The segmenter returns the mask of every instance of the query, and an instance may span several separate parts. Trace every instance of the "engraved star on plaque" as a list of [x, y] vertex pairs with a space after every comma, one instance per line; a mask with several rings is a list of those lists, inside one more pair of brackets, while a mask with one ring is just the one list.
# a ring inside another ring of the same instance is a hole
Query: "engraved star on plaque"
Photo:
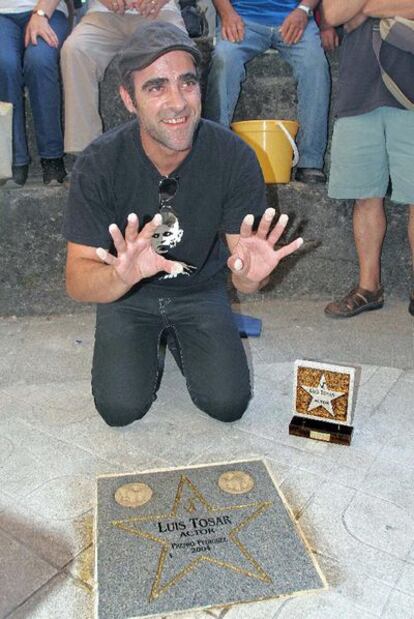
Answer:
[[178, 613], [215, 614], [208, 609], [235, 607], [233, 611], [238, 617], [237, 605], [300, 595], [328, 588], [320, 567], [270, 469], [265, 461], [255, 459], [204, 464], [179, 468], [165, 468], [120, 474], [105, 475], [98, 478], [95, 526], [95, 576], [96, 582], [95, 619], [145, 619], [174, 616]]
[[295, 372], [293, 402], [294, 415], [289, 426], [289, 434], [330, 442], [350, 445], [353, 428], [351, 424], [355, 379], [355, 368], [353, 367], [303, 360], [296, 360], [295, 365]]
[[[239, 533], [273, 505], [271, 501], [241, 501], [237, 504], [212, 505], [188, 477], [182, 475], [178, 485], [174, 502], [170, 512], [162, 514], [158, 513], [112, 521], [113, 526], [133, 536], [145, 539], [149, 542], [159, 544], [161, 548], [151, 589], [148, 594], [149, 602], [153, 601], [176, 585], [194, 570], [207, 562], [226, 570], [231, 570], [237, 573], [269, 584], [273, 581], [239, 537]], [[198, 513], [203, 512], [205, 517], [220, 518], [230, 520], [229, 513], [233, 519], [223, 532], [227, 542], [232, 544], [238, 557], [238, 562], [225, 560], [218, 550], [218, 546], [211, 546], [205, 553], [202, 548], [195, 558], [182, 556], [181, 564], [178, 560], [176, 548], [180, 546], [178, 542], [179, 528], [176, 536], [170, 535], [160, 535], [167, 527], [167, 521], [170, 525], [179, 523], [180, 515], [194, 513], [195, 505], [199, 505]], [[154, 534], [154, 525], [159, 527]]]

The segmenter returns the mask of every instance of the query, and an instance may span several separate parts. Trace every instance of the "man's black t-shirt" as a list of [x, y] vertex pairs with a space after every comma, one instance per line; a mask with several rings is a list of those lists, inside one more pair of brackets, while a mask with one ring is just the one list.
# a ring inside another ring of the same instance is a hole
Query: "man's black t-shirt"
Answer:
[[[178, 217], [178, 225], [168, 230], [160, 228], [153, 240], [158, 251], [167, 258], [185, 263], [184, 273], [174, 277], [162, 273], [139, 283], [133, 291], [160, 297], [163, 293], [177, 294], [214, 285], [225, 277], [228, 252], [220, 238], [221, 233], [238, 234], [243, 217], [247, 214], [262, 215], [266, 207], [265, 188], [261, 171], [254, 152], [232, 132], [214, 123], [202, 119], [195, 135], [192, 149], [186, 158], [170, 176], [178, 178], [178, 190], [171, 204]], [[68, 241], [89, 246], [111, 249], [112, 241], [107, 228], [115, 222], [123, 233], [126, 226], [128, 213], [134, 212], [139, 216], [140, 228], [159, 211], [159, 183], [162, 176], [146, 155], [140, 142], [138, 122], [134, 120], [106, 133], [95, 141], [78, 157], [72, 173], [68, 203], [65, 210], [63, 233]]]

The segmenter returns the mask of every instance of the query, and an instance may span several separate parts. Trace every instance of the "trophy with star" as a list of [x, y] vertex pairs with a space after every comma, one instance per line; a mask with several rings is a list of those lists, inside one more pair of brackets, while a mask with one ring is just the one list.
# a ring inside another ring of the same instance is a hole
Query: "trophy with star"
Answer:
[[325, 441], [349, 445], [351, 441], [353, 429], [351, 424], [352, 420], [354, 388], [355, 382], [355, 368], [351, 367], [304, 360], [296, 360], [295, 365], [295, 372], [293, 401], [294, 415], [289, 426], [289, 434]]

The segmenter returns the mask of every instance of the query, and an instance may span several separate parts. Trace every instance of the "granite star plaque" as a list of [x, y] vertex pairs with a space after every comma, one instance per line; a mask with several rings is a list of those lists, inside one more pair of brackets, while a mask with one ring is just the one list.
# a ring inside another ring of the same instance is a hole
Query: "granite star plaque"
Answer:
[[295, 372], [293, 402], [294, 416], [289, 426], [289, 433], [296, 435], [323, 441], [345, 444], [350, 444], [353, 430], [351, 423], [352, 419], [355, 379], [355, 368], [348, 366], [343, 366], [312, 361], [299, 360], [295, 361]]
[[102, 619], [135, 619], [191, 610], [230, 605], [293, 595], [326, 587], [326, 582], [283, 497], [273, 481], [265, 462], [255, 460], [98, 478], [96, 530], [97, 618]]

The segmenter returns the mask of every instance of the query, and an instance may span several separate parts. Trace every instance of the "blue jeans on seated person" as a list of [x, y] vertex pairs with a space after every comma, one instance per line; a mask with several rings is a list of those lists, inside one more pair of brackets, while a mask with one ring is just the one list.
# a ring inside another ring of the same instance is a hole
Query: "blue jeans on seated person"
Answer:
[[299, 43], [290, 46], [284, 43], [277, 27], [270, 27], [245, 20], [245, 39], [239, 43], [232, 43], [221, 38], [221, 26], [219, 22], [216, 33], [217, 41], [213, 54], [208, 81], [205, 106], [203, 116], [226, 126], [230, 125], [239, 96], [242, 82], [246, 75], [244, 64], [271, 48], [277, 49], [283, 58], [292, 68], [297, 84], [299, 134], [297, 139], [300, 156], [298, 167], [322, 169], [327, 142], [328, 116], [330, 92], [330, 78], [328, 64], [320, 40], [319, 30], [314, 20], [310, 19], [307, 27]]
[[[30, 160], [27, 143], [24, 98], [24, 87], [28, 88], [35, 129], [36, 140], [39, 156], [46, 159], [63, 157], [63, 139], [61, 123], [61, 96], [59, 70], [59, 50], [48, 45], [40, 36], [37, 40], [37, 45], [24, 46], [24, 35], [26, 26], [31, 16], [31, 11], [13, 14], [0, 14], [0, 100], [13, 103], [13, 164], [19, 166], [28, 164]], [[49, 23], [59, 39], [59, 49], [68, 32], [68, 20], [61, 11], [54, 11]]]
[[[247, 407], [251, 396], [249, 373], [245, 353], [230, 306], [227, 293], [223, 286], [173, 297], [150, 298], [138, 292], [117, 302], [98, 305], [95, 336], [95, 344], [92, 374], [92, 390], [97, 410], [110, 426], [125, 426], [143, 417], [151, 407], [160, 384], [163, 368], [162, 340], [167, 334], [175, 340], [171, 350], [185, 378], [190, 396], [196, 406], [214, 418], [228, 422], [240, 419]], [[174, 394], [170, 396], [172, 407]]]

